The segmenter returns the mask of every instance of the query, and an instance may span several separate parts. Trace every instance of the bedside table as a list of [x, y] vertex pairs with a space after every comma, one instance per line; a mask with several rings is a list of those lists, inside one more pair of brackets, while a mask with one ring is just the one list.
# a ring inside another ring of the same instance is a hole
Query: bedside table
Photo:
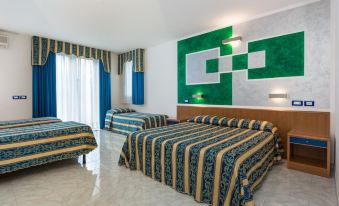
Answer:
[[329, 177], [330, 175], [330, 138], [326, 136], [322, 136], [309, 134], [295, 131], [291, 131], [288, 133], [287, 146], [287, 168], [294, 169], [320, 176]]

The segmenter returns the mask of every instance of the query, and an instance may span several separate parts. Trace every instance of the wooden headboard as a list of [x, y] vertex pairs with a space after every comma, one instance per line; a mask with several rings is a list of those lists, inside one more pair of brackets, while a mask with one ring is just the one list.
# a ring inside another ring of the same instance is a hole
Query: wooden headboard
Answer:
[[324, 135], [328, 137], [330, 136], [330, 112], [301, 111], [293, 110], [256, 109], [234, 108], [216, 107], [194, 106], [187, 106], [177, 105], [177, 120], [183, 120], [199, 115], [212, 115], [239, 118], [244, 118], [260, 120], [265, 120], [271, 122], [278, 127], [282, 139], [282, 143], [286, 152], [287, 140], [287, 133], [292, 130], [297, 130], [297, 131], [310, 133], [316, 135]]

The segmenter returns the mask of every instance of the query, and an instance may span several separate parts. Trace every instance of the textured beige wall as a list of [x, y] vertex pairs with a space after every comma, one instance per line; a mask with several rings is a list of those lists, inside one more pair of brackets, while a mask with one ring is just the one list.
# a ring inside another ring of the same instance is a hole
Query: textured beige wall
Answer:
[[[31, 37], [26, 35], [7, 33], [1, 32], [1, 34], [7, 34], [9, 37], [9, 48], [5, 49], [0, 48], [0, 121], [3, 120], [17, 119], [28, 118], [32, 117], [32, 76], [31, 59], [30, 57], [31, 51], [30, 47], [31, 43]], [[26, 100], [13, 100], [12, 97], [14, 95], [27, 95], [28, 99]]]

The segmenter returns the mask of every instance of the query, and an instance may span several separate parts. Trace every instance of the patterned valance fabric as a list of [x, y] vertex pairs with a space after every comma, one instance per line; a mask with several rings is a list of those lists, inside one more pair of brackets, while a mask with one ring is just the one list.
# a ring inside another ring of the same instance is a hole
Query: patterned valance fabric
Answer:
[[93, 58], [102, 61], [104, 66], [104, 70], [108, 73], [112, 72], [111, 71], [111, 55], [110, 51], [102, 50], [79, 45], [61, 41], [35, 36], [32, 36], [32, 65], [43, 65], [46, 63], [49, 53], [49, 52], [60, 53], [64, 53], [68, 55], [74, 55], [78, 57]]
[[133, 71], [136, 72], [144, 72], [144, 49], [137, 49], [124, 53], [118, 55], [118, 73], [119, 75], [122, 74], [124, 63], [131, 61], [133, 62]]

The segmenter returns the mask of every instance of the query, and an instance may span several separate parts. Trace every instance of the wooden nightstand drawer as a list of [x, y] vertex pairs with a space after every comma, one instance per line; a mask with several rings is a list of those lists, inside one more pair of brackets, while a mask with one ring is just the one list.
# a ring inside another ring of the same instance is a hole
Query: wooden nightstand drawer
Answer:
[[327, 148], [327, 141], [318, 140], [305, 138], [303, 137], [296, 137], [292, 136], [291, 138], [290, 136], [290, 143], [295, 144], [300, 144], [312, 146], [316, 147]]
[[291, 169], [295, 169], [317, 175], [328, 177], [330, 176], [330, 138], [325, 135], [317, 135], [307, 134], [299, 132], [293, 131], [288, 132], [287, 153], [287, 167]]

